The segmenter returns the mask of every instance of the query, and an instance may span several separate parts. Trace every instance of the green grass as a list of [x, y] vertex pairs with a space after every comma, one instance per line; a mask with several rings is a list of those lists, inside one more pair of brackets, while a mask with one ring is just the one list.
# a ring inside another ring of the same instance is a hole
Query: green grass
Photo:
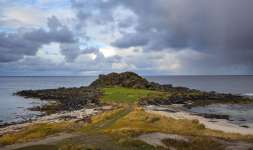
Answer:
[[149, 90], [139, 89], [135, 89], [119, 87], [112, 87], [110, 88], [106, 88], [102, 89], [103, 92], [102, 101], [106, 103], [127, 103], [129, 104], [137, 102], [140, 98], [148, 96], [161, 95], [166, 95], [166, 93], [162, 92]]

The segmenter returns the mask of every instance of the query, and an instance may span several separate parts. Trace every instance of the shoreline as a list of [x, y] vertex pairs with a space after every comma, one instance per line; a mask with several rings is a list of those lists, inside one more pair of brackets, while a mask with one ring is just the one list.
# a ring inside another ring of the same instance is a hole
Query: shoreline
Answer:
[[221, 131], [227, 133], [234, 133], [244, 135], [253, 135], [253, 128], [249, 128], [241, 127], [240, 125], [234, 124], [225, 119], [218, 119], [206, 118], [202, 116], [186, 111], [179, 107], [169, 107], [153, 106], [149, 106], [144, 108], [146, 112], [172, 118], [178, 120], [182, 119], [193, 120], [198, 120], [198, 122], [202, 124], [207, 128], [209, 129]]
[[20, 123], [9, 125], [8, 125], [4, 127], [0, 127], [0, 136], [7, 134], [15, 133], [20, 131], [26, 127], [36, 124], [51, 123], [58, 123], [62, 121], [68, 121], [73, 122], [84, 121], [84, 122], [88, 120], [91, 116], [98, 114], [102, 112], [112, 110], [113, 108], [113, 106], [103, 106], [101, 107], [89, 108], [85, 108], [78, 110], [70, 111], [66, 111], [55, 113], [56, 114], [47, 115], [39, 117], [34, 120], [27, 121]]
[[[204, 125], [205, 125], [205, 127], [209, 129], [221, 131], [227, 133], [234, 133], [244, 135], [253, 135], [253, 128], [246, 128], [236, 124], [229, 122], [229, 120], [225, 119], [223, 119], [207, 118], [198, 114], [187, 111], [185, 108], [180, 105], [168, 106], [159, 106], [149, 105], [151, 106], [146, 106], [142, 107], [146, 112], [179, 120], [179, 119], [194, 120], [198, 120], [198, 122]], [[79, 110], [58, 112], [58, 113], [47, 115], [45, 115], [37, 118], [33, 120], [23, 121], [25, 122], [11, 124], [4, 127], [0, 127], [0, 136], [7, 134], [18, 132], [26, 127], [30, 126], [30, 125], [46, 123], [58, 123], [62, 121], [68, 121], [72, 122], [79, 121], [85, 121], [86, 118], [91, 116], [96, 115], [102, 112], [112, 110], [114, 109], [114, 106], [108, 105], [109, 106], [105, 106], [90, 108], [84, 108]]]

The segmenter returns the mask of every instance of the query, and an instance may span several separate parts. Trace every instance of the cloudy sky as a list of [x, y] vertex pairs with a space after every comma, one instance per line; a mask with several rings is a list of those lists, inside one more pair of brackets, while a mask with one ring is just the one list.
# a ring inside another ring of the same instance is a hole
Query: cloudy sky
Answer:
[[253, 74], [253, 0], [247, 0], [17, 0], [13, 1], [7, 0], [0, 0], [0, 75], [96, 75], [102, 73], [127, 71], [134, 71], [146, 75], [184, 75]]

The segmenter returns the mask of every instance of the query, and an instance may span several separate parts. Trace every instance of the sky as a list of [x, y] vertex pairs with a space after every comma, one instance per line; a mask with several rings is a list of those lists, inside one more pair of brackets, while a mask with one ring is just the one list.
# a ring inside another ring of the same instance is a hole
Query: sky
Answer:
[[0, 76], [70, 76], [95, 75], [113, 72], [133, 71], [143, 75], [249, 75], [253, 73], [253, 0], [247, 0], [13, 0], [0, 0]]

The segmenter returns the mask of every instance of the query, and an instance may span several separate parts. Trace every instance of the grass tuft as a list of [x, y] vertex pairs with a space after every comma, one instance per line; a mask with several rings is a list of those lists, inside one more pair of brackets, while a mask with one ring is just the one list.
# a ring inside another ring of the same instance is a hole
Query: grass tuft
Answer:
[[11, 134], [7, 134], [1, 137], [0, 138], [0, 145], [8, 145], [13, 144], [19, 142], [25, 142], [30, 141], [36, 139], [43, 138], [50, 135], [61, 132], [72, 131], [74, 131], [74, 124], [70, 122], [63, 122], [59, 123], [50, 123], [38, 124], [32, 125], [28, 127], [17, 133]]

